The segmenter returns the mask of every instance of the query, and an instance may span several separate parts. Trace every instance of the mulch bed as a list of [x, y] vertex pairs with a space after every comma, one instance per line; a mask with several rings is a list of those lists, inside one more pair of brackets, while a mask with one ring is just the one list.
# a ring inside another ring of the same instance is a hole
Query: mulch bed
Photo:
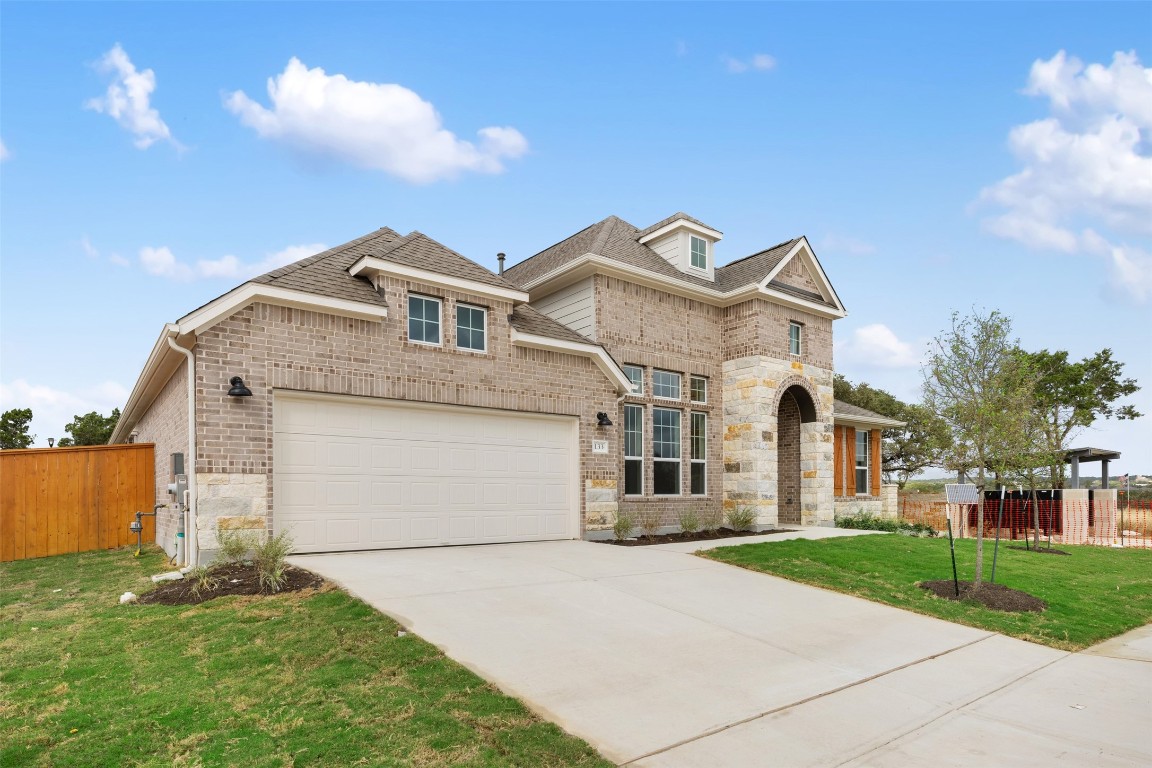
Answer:
[[1049, 606], [1046, 602], [1025, 592], [1009, 588], [1003, 585], [984, 582], [975, 590], [971, 581], [959, 581], [960, 597], [955, 596], [955, 583], [951, 580], [922, 581], [918, 586], [933, 593], [938, 597], [953, 600], [973, 600], [990, 609], [1011, 612], [1042, 612]]
[[152, 591], [141, 595], [137, 601], [141, 604], [177, 605], [194, 605], [219, 597], [234, 595], [248, 596], [286, 593], [318, 588], [324, 584], [324, 579], [309, 571], [291, 566], [286, 566], [285, 573], [288, 579], [278, 592], [270, 593], [262, 590], [259, 583], [256, 566], [247, 564], [233, 564], [213, 567], [210, 574], [217, 579], [216, 589], [203, 589], [198, 595], [193, 592], [195, 580], [187, 578], [178, 581], [162, 582]]
[[760, 531], [738, 531], [728, 528], [722, 528], [717, 531], [711, 532], [698, 532], [689, 534], [680, 532], [675, 533], [659, 534], [651, 538], [644, 536], [633, 539], [618, 540], [612, 539], [594, 540], [598, 543], [631, 547], [686, 542], [705, 541], [738, 537], [769, 535], [791, 532], [791, 529], [775, 529]]
[[1034, 552], [1042, 554], [1067, 555], [1071, 554], [1069, 552], [1049, 547], [1028, 547], [1012, 545], [1007, 547], [1008, 549]]

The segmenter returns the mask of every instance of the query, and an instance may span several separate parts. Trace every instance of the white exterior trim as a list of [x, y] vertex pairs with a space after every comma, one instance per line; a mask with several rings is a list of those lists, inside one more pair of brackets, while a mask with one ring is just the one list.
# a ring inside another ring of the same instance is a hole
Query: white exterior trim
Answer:
[[621, 369], [601, 346], [574, 342], [522, 332], [511, 327], [511, 341], [513, 345], [561, 352], [591, 358], [601, 370], [616, 386], [617, 391], [623, 393], [631, 393], [632, 383]]
[[721, 240], [723, 236], [721, 232], [694, 223], [682, 218], [678, 218], [666, 225], [644, 236], [638, 240], [639, 243], [644, 244], [660, 238], [678, 229], [685, 228], [697, 233], [703, 234], [706, 238], [710, 238], [715, 241]]
[[[842, 312], [841, 317], [846, 314], [843, 305], [811, 249], [806, 237], [801, 237], [789, 252], [777, 265], [760, 283], [761, 289], [777, 295], [784, 295], [779, 292], [769, 288], [769, 284], [795, 256], [800, 255], [807, 267], [815, 269], [821, 289], [822, 294]], [[795, 301], [805, 302], [803, 299], [795, 298]], [[815, 306], [821, 306], [813, 302], [806, 302]]]
[[383, 274], [481, 296], [518, 303], [526, 303], [529, 299], [528, 294], [522, 291], [507, 289], [463, 278], [459, 278], [430, 271], [393, 263], [376, 257], [365, 256], [353, 264], [348, 271], [351, 275], [356, 276], [363, 274], [374, 277]]
[[906, 423], [897, 420], [884, 417], [877, 417], [873, 418], [867, 417], [847, 415], [837, 415], [833, 413], [834, 426], [846, 426], [855, 428], [872, 429], [881, 429], [898, 428], [906, 426]]
[[125, 442], [128, 435], [138, 422], [137, 412], [145, 400], [149, 406], [183, 361], [169, 346], [168, 338], [178, 338], [179, 330], [175, 324], [167, 323], [163, 328], [124, 407], [120, 417], [107, 444], [116, 444]]
[[364, 303], [255, 283], [245, 283], [180, 319], [177, 324], [180, 334], [194, 333], [198, 335], [250, 303], [258, 302], [340, 314], [366, 320], [379, 321], [388, 317], [388, 307]]

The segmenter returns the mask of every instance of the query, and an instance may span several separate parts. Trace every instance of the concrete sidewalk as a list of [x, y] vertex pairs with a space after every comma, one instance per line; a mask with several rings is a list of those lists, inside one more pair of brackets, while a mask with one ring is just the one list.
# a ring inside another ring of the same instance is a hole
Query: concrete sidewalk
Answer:
[[[335, 581], [620, 764], [643, 766], [1014, 765], [1046, 764], [1140, 766], [1152, 764], [1152, 738], [1144, 721], [1152, 701], [1152, 662], [1147, 635], [1117, 645], [1110, 654], [1070, 654], [695, 557], [673, 545], [629, 549], [577, 541], [298, 556], [291, 561]], [[807, 529], [765, 540], [849, 534], [832, 529]]]

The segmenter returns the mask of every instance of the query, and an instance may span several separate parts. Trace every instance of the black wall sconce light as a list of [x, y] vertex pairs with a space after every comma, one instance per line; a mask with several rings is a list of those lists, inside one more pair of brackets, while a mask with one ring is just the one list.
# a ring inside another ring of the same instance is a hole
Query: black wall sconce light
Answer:
[[609, 418], [607, 413], [603, 412], [599, 412], [596, 414], [597, 420], [597, 427], [608, 427], [613, 426], [613, 422]]
[[241, 376], [235, 376], [230, 379], [231, 388], [228, 392], [228, 396], [233, 397], [252, 397], [252, 392], [249, 388], [245, 386]]

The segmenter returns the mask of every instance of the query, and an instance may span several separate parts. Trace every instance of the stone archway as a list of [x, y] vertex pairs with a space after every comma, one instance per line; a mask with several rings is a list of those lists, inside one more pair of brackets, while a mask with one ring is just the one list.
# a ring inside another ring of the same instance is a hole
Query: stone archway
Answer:
[[778, 522], [782, 525], [802, 525], [803, 499], [801, 461], [801, 424], [817, 421], [816, 405], [807, 388], [798, 383], [788, 387], [780, 394], [777, 407], [777, 490]]

